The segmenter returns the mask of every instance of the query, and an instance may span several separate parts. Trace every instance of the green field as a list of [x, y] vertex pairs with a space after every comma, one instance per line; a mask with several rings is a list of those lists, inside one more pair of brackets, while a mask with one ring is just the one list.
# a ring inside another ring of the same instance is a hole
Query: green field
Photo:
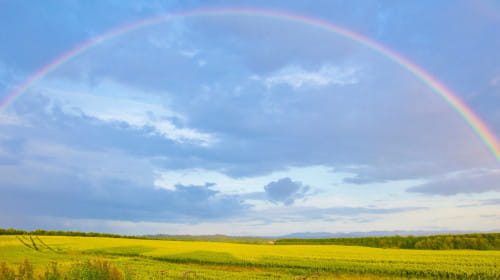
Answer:
[[275, 244], [280, 245], [345, 245], [362, 246], [380, 248], [420, 249], [439, 250], [464, 249], [487, 250], [500, 250], [500, 233], [473, 233], [475, 234], [445, 235], [415, 236], [395, 236], [373, 237], [337, 238], [296, 239], [291, 238], [285, 239], [280, 239], [276, 240]]
[[151, 240], [116, 238], [90, 237], [44, 236], [30, 237], [10, 236], [0, 236], [0, 262], [16, 269], [26, 258], [33, 265], [35, 279], [53, 279], [44, 274], [48, 267], [56, 268], [64, 274], [77, 264], [89, 260], [107, 260], [118, 268], [121, 274], [127, 279], [304, 279], [339, 279], [500, 279], [500, 251], [456, 250], [432, 250], [388, 249], [333, 245], [295, 245], [243, 244], [219, 242]]

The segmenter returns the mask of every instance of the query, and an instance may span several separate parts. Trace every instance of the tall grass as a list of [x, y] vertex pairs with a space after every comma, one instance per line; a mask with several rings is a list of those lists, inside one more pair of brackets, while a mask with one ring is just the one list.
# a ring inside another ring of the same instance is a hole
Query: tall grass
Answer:
[[0, 263], [0, 280], [13, 280], [16, 278], [16, 274], [14, 269], [10, 267], [5, 263]]
[[73, 264], [67, 269], [62, 269], [58, 263], [54, 261], [50, 262], [47, 266], [44, 271], [35, 276], [33, 265], [26, 259], [18, 266], [17, 270], [5, 263], [0, 263], [0, 280], [126, 280], [124, 274], [115, 266], [106, 260], [90, 260]]
[[[71, 268], [68, 274], [68, 280], [124, 280], [125, 278], [123, 274], [117, 267], [113, 265], [109, 262], [105, 260], [95, 260], [93, 261], [87, 261], [75, 264]], [[59, 280], [57, 279], [49, 279], [52, 280]]]

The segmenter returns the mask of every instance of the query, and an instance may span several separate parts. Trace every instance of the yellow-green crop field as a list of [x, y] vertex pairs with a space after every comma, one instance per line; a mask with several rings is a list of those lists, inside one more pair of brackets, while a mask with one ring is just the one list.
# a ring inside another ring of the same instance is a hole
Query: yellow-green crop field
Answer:
[[433, 251], [429, 250], [385, 249], [350, 246], [328, 245], [284, 245], [260, 244], [242, 244], [215, 242], [151, 240], [92, 237], [71, 237], [43, 236], [23, 239], [15, 236], [0, 236], [0, 262], [15, 268], [26, 259], [33, 265], [35, 273], [40, 278], [49, 265], [56, 266], [61, 272], [69, 269], [72, 265], [90, 260], [107, 260], [121, 271], [126, 279], [301, 279], [495, 279], [500, 279], [500, 251], [452, 250]]

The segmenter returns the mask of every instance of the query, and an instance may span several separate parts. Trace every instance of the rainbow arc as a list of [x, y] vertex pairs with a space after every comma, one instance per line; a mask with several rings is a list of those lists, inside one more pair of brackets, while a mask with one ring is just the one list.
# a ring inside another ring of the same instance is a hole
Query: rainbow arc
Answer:
[[413, 74], [424, 83], [428, 86], [458, 113], [462, 118], [474, 131], [488, 148], [497, 161], [500, 162], [500, 144], [495, 135], [481, 119], [461, 100], [448, 88], [437, 79], [425, 71], [419, 66], [396, 52], [377, 42], [367, 37], [353, 31], [325, 21], [317, 19], [289, 13], [266, 10], [225, 8], [223, 9], [209, 9], [197, 10], [165, 15], [149, 18], [118, 27], [93, 38], [75, 47], [57, 58], [37, 71], [14, 90], [8, 94], [6, 98], [0, 103], [0, 113], [4, 110], [31, 87], [35, 83], [68, 61], [82, 53], [112, 38], [149, 26], [170, 20], [184, 17], [238, 15], [243, 16], [254, 16], [287, 20], [304, 24], [327, 31], [332, 32], [361, 44], [383, 55], [392, 61]]

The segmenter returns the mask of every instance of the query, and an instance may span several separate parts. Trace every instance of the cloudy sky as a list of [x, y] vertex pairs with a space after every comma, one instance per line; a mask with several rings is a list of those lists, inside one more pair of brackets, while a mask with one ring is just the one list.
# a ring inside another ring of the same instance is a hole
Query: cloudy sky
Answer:
[[[313, 25], [281, 17], [267, 17], [257, 13], [198, 14], [179, 16], [109, 37], [67, 59], [37, 81], [0, 112], [0, 227], [60, 229], [135, 234], [157, 233], [188, 234], [274, 235], [296, 232], [337, 232], [387, 230], [500, 230], [500, 163], [460, 114], [414, 74], [369, 46]], [[71, 50], [104, 33], [148, 18], [197, 10], [230, 8], [263, 10], [299, 15], [339, 26], [365, 36], [412, 61], [448, 87], [500, 137], [500, 2], [494, 0], [392, 1], [128, 1], [22, 1], [0, 0], [0, 100], [4, 100], [30, 77]]]

